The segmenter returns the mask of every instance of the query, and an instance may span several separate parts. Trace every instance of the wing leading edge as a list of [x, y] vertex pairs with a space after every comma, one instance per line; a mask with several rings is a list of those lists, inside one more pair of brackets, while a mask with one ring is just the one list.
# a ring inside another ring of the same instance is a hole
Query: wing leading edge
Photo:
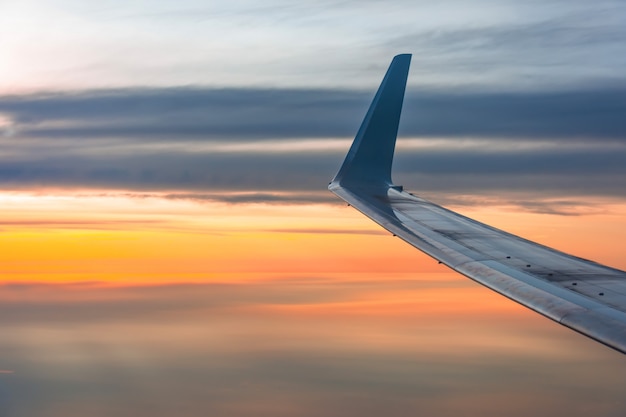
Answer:
[[626, 272], [576, 257], [516, 236], [466, 217], [406, 192], [391, 182], [391, 167], [411, 56], [405, 54], [394, 57], [341, 168], [329, 186], [329, 190], [395, 235], [456, 271], [557, 322], [626, 354]]

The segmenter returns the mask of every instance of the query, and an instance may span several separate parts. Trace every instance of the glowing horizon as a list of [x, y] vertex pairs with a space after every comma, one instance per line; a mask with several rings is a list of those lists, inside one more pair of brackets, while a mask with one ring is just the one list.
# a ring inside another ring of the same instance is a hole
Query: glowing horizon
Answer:
[[[449, 270], [388, 233], [353, 210], [339, 204], [306, 204], [230, 203], [195, 200], [154, 193], [139, 198], [136, 194], [84, 190], [79, 192], [37, 194], [22, 192], [0, 193], [1, 208], [0, 262], [3, 282], [37, 281], [48, 282], [99, 281], [127, 285], [215, 281], [227, 276], [238, 281], [253, 276], [316, 274], [412, 274], [445, 273]], [[589, 258], [616, 268], [626, 268], [620, 247], [624, 237], [626, 204], [616, 201], [599, 200], [587, 202], [594, 210], [572, 216], [526, 212], [509, 205], [459, 207], [462, 213], [526, 238], [540, 242], [574, 255]]]

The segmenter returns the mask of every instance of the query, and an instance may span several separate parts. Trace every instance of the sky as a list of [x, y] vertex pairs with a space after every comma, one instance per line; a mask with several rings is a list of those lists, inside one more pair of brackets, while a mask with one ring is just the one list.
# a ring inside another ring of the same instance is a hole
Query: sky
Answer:
[[217, 2], [212, 1], [0, 1], [0, 332], [0, 416], [219, 415], [239, 416], [500, 415], [623, 415], [626, 406], [621, 389], [626, 381], [624, 356], [559, 326], [450, 271], [389, 234], [325, 190], [345, 154], [391, 58], [400, 52], [413, 54], [393, 176], [396, 183], [421, 196], [502, 229], [579, 256], [625, 270], [626, 197], [626, 5], [619, 1], [391, 1]]

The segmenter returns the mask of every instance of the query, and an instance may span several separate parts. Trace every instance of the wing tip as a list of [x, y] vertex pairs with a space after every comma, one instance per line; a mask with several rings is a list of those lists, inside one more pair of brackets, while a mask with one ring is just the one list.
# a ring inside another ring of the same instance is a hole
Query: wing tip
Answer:
[[392, 60], [346, 157], [339, 171], [331, 183], [346, 183], [363, 185], [388, 186], [392, 184], [391, 177], [391, 168], [402, 107], [412, 54], [397, 54]]

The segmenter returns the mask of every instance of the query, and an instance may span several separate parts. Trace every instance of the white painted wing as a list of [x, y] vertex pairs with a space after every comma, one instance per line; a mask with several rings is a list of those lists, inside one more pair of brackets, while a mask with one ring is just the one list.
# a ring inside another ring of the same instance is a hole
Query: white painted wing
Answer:
[[392, 233], [458, 272], [532, 309], [557, 322], [592, 338], [621, 352], [626, 354], [626, 272], [566, 254], [508, 233], [466, 217], [403, 191], [401, 187], [392, 185], [391, 166], [411, 55], [399, 55], [394, 58], [341, 168], [328, 187], [332, 192]]

